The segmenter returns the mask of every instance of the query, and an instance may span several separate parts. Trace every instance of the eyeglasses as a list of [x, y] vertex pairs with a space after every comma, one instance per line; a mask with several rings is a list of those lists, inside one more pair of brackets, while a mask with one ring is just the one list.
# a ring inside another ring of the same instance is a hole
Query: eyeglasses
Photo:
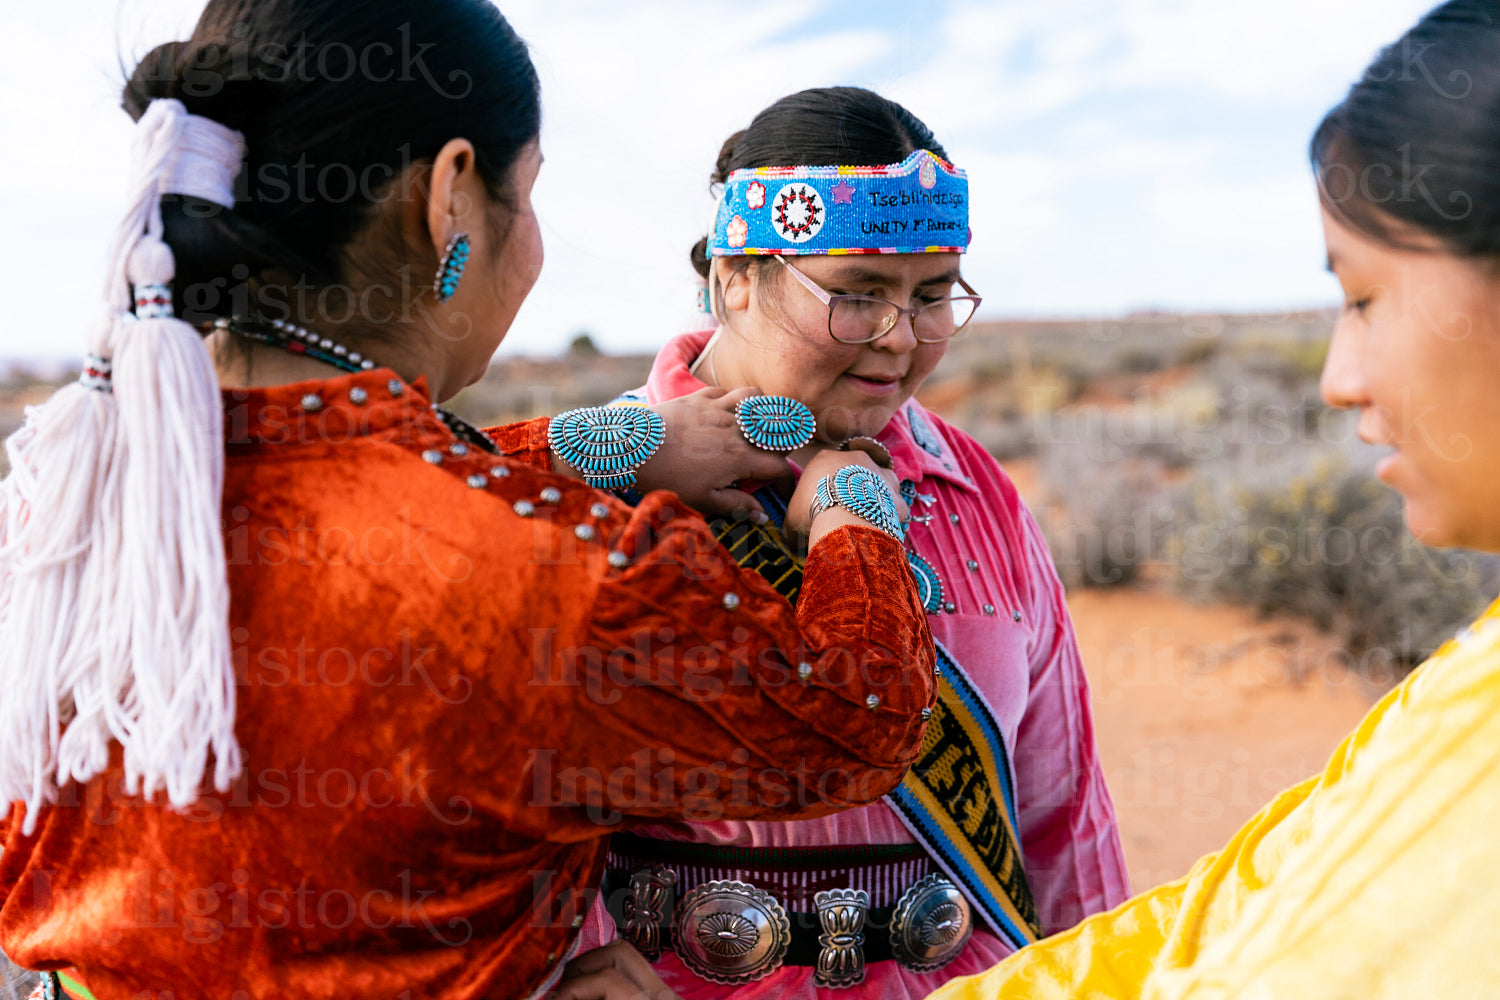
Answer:
[[884, 298], [853, 294], [831, 294], [781, 256], [774, 258], [787, 269], [795, 279], [829, 308], [828, 330], [833, 339], [841, 343], [856, 344], [873, 342], [891, 331], [903, 315], [910, 316], [915, 339], [922, 343], [940, 343], [954, 338], [971, 320], [982, 299], [960, 276], [956, 281], [969, 295], [932, 300], [914, 308], [905, 308]]

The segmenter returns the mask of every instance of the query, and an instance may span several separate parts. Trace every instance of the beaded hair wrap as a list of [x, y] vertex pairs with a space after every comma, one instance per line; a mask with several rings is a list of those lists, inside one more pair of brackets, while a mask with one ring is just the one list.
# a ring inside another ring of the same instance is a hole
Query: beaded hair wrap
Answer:
[[136, 126], [129, 206], [112, 243], [102, 318], [91, 334], [83, 378], [28, 411], [25, 425], [4, 443], [12, 471], [0, 486], [0, 702], [0, 798], [26, 803], [23, 833], [34, 832], [38, 809], [71, 779], [84, 783], [108, 768], [112, 740], [122, 745], [127, 791], [149, 796], [162, 789], [176, 808], [193, 803], [211, 757], [215, 787], [225, 791], [241, 769], [241, 750], [234, 736], [235, 692], [228, 631], [229, 588], [220, 522], [224, 467], [219, 381], [198, 331], [174, 316], [170, 299], [176, 261], [163, 239], [161, 196], [181, 193], [231, 209], [245, 146], [241, 134], [187, 111], [178, 100], [152, 101]]

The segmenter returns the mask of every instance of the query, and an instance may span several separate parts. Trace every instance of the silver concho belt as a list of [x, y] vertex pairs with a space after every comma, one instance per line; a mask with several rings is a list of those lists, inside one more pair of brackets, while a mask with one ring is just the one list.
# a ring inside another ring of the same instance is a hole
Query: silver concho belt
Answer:
[[953, 882], [938, 874], [931, 874], [909, 887], [897, 903], [890, 925], [891, 946], [895, 958], [903, 967], [915, 972], [932, 972], [948, 963], [961, 951], [971, 936], [973, 924], [969, 904]]
[[630, 872], [626, 889], [623, 871], [611, 871], [606, 879], [606, 891], [623, 936], [654, 961], [663, 946], [671, 946], [689, 969], [707, 981], [734, 986], [762, 979], [784, 965], [813, 965], [815, 983], [821, 987], [848, 987], [863, 982], [867, 962], [891, 959], [912, 972], [931, 972], [953, 960], [969, 941], [973, 924], [969, 903], [951, 881], [937, 873], [928, 874], [906, 888], [894, 905], [871, 910], [869, 893], [858, 889], [825, 890], [813, 895], [817, 913], [789, 913], [774, 895], [752, 884], [734, 879], [703, 881], [672, 900], [680, 878], [670, 865], [652, 864]]
[[693, 888], [679, 900], [674, 925], [674, 946], [683, 963], [701, 977], [719, 984], [738, 985], [763, 978], [782, 965], [792, 938], [788, 914], [773, 896], [751, 885], [737, 881], [711, 881]]

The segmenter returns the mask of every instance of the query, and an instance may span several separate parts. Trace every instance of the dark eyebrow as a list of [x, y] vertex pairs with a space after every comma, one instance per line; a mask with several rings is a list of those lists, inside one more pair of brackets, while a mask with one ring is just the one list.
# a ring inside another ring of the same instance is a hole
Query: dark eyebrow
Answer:
[[[892, 277], [875, 269], [861, 266], [852, 262], [836, 269], [829, 280], [839, 282], [860, 282], [874, 284], [890, 284]], [[919, 282], [918, 287], [936, 284], [955, 284], [959, 277], [959, 268], [955, 266], [949, 270]]]

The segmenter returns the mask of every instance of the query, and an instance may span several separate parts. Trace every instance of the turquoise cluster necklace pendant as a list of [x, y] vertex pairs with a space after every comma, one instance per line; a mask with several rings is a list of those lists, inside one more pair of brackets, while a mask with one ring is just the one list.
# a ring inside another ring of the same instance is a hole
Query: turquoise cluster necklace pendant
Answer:
[[907, 558], [917, 584], [919, 598], [927, 614], [936, 614], [942, 611], [945, 605], [945, 591], [941, 577], [934, 566], [922, 556], [908, 549]]
[[[927, 614], [938, 614], [946, 609], [946, 594], [941, 576], [931, 562], [908, 546], [907, 559], [916, 582], [919, 597]], [[903, 479], [900, 484], [900, 494], [910, 510], [920, 501], [929, 507], [935, 503], [935, 496], [918, 492], [915, 482]], [[925, 524], [932, 520], [932, 516], [919, 517], [913, 512], [910, 516], [910, 521]], [[908, 523], [903, 540], [910, 546], [910, 524]]]

